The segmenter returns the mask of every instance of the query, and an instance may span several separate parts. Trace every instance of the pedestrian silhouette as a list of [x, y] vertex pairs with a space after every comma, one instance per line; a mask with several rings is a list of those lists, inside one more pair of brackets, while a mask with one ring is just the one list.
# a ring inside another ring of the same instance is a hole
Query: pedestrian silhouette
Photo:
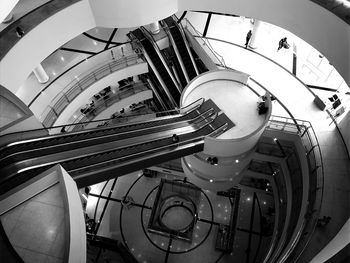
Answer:
[[279, 45], [277, 51], [278, 51], [282, 48], [289, 49], [290, 46], [287, 41], [287, 37], [282, 38], [279, 42]]
[[318, 219], [317, 224], [318, 227], [324, 227], [330, 222], [331, 218], [332, 217], [326, 216], [321, 217], [323, 218]]
[[173, 134], [172, 138], [172, 142], [175, 143], [179, 142], [179, 136], [175, 134]]
[[17, 37], [18, 36], [20, 38], [24, 35], [24, 31], [21, 27], [17, 26], [19, 27], [16, 27], [15, 31], [16, 30]]
[[246, 36], [246, 40], [245, 47], [247, 49], [249, 42], [252, 36], [252, 32], [250, 29]]

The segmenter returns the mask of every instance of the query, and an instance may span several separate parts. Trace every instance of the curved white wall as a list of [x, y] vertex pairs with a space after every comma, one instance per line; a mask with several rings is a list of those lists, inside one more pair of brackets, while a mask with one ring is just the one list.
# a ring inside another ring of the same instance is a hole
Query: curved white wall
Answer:
[[20, 86], [35, 67], [55, 50], [73, 38], [90, 29], [96, 27], [95, 20], [88, 1], [80, 1], [60, 11], [50, 17], [33, 29], [24, 35], [11, 49], [0, 62], [0, 84], [9, 89], [12, 93], [16, 93]]
[[221, 0], [217, 1], [207, 0], [152, 0], [148, 1], [140, 0], [83, 0], [72, 5], [50, 17], [26, 34], [6, 55], [0, 62], [0, 83], [14, 93], [27, 77], [32, 70], [45, 58], [60, 46], [81, 33], [97, 26], [110, 27], [132, 27], [164, 18], [180, 10], [202, 10], [236, 14], [252, 17], [283, 27], [300, 37], [324, 54], [340, 73], [346, 82], [350, 85], [350, 26], [330, 12], [308, 0], [266, 0], [262, 1], [254, 0]]
[[20, 0], [2, 0], [1, 4], [0, 15], [0, 22], [4, 20], [11, 12], [12, 10], [16, 5], [19, 1]]
[[135, 27], [148, 24], [165, 18], [177, 12], [178, 10], [177, 6], [179, 2], [172, 0], [123, 0], [89, 0], [97, 24], [101, 27], [116, 27], [120, 28]]

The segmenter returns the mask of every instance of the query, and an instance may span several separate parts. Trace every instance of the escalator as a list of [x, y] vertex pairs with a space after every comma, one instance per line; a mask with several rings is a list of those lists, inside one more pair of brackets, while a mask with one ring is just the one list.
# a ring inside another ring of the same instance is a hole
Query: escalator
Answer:
[[[181, 92], [179, 85], [171, 74], [170, 70], [164, 59], [162, 59], [161, 54], [158, 48], [151, 37], [147, 30], [142, 27], [130, 32], [129, 36], [132, 39], [137, 39], [142, 46], [144, 55], [148, 63], [151, 67], [155, 74], [159, 73], [159, 80], [161, 83], [163, 88], [174, 107], [177, 107], [179, 104]], [[161, 91], [158, 92], [161, 93]]]
[[185, 36], [182, 32], [179, 26], [173, 18], [172, 16], [169, 17], [163, 20], [170, 32], [171, 36], [170, 38], [171, 42], [174, 41], [173, 45], [175, 45], [180, 57], [177, 59], [181, 60], [184, 66], [189, 79], [189, 81], [196, 77], [198, 75], [198, 71], [195, 64], [190, 50], [186, 42]]
[[[194, 103], [190, 108], [182, 109], [183, 114], [158, 118], [145, 122], [140, 122], [100, 129], [94, 129], [71, 133], [34, 138], [9, 144], [0, 148], [0, 195], [36, 176], [38, 174], [59, 163], [70, 174], [80, 187], [87, 186], [126, 174], [134, 171], [173, 159], [198, 152], [203, 150], [205, 136], [216, 136], [225, 130], [230, 128], [233, 123], [223, 114], [217, 116], [218, 108], [212, 101], [208, 100], [202, 104]], [[173, 142], [172, 134], [177, 134], [179, 141]]]

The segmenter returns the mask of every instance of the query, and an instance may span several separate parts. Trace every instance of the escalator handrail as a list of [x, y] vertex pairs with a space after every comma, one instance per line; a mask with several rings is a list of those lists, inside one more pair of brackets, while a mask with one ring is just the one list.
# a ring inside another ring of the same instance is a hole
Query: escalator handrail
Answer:
[[[177, 117], [181, 115], [187, 114], [200, 107], [204, 102], [204, 98], [200, 98], [190, 104], [183, 107], [179, 109], [175, 109], [170, 111], [166, 111], [155, 113], [156, 114], [173, 112], [179, 113], [176, 115], [172, 115], [163, 117], [155, 118], [151, 120], [135, 122], [128, 122], [128, 124], [116, 125], [111, 126], [107, 127], [101, 127], [88, 129], [80, 131], [63, 133], [38, 137], [39, 136], [29, 136], [28, 138], [24, 138], [23, 139], [23, 134], [37, 133], [41, 131], [47, 131], [48, 128], [35, 129], [7, 134], [0, 136], [0, 138], [13, 137], [12, 140], [3, 140], [3, 144], [0, 147], [0, 151], [11, 146], [21, 144], [21, 143], [32, 142], [43, 139], [48, 138], [52, 139], [57, 138], [64, 137], [70, 135], [80, 134], [93, 131], [99, 132], [105, 130], [111, 129], [117, 127], [129, 126], [131, 124], [135, 125], [139, 123], [145, 123], [154, 121], [158, 121], [161, 119], [173, 118]], [[59, 129], [63, 127], [70, 126], [68, 125], [61, 125], [59, 126], [54, 126], [48, 129], [55, 129], [55, 128]], [[99, 121], [85, 122], [90, 124], [91, 123], [100, 122], [103, 120], [97, 120]], [[15, 136], [17, 135], [22, 135], [22, 136]], [[109, 120], [114, 120], [112, 119], [106, 119]]]
[[162, 62], [168, 74], [171, 79], [177, 90], [181, 93], [182, 91], [179, 84], [174, 77], [171, 72], [169, 67], [167, 63], [164, 59], [161, 53], [160, 54], [160, 49], [156, 41], [153, 36], [145, 27], [141, 26], [140, 28], [142, 32], [147, 39], [151, 44], [158, 55], [159, 58]]
[[197, 76], [199, 75], [199, 71], [196, 64], [194, 59], [190, 50], [189, 44], [188, 44], [186, 36], [184, 32], [184, 29], [182, 23], [177, 23], [176, 20], [176, 15], [173, 15], [172, 17], [174, 21], [174, 27], [177, 27], [181, 35], [185, 46], [188, 54], [191, 60], [192, 64], [192, 65], [194, 68]]
[[[171, 32], [171, 29], [164, 19], [161, 23], [161, 24], [169, 39], [175, 53], [181, 69], [186, 80], [186, 83], [190, 82], [190, 79], [185, 65], [183, 61], [183, 58], [176, 42]], [[172, 27], [174, 27], [173, 25]]]
[[[73, 142], [85, 143], [98, 139], [105, 139], [109, 141], [107, 142], [115, 141], [110, 137], [119, 136], [125, 134], [129, 134], [136, 133], [141, 131], [150, 130], [156, 130], [160, 128], [160, 127], [169, 126], [175, 124], [186, 123], [191, 124], [195, 124], [198, 120], [202, 121], [204, 119], [211, 117], [215, 112], [213, 108], [210, 108], [206, 110], [206, 111], [199, 114], [191, 119], [174, 122], [171, 123], [161, 124], [155, 127], [153, 126], [144, 128], [140, 130], [140, 129], [132, 131], [125, 131], [117, 134], [113, 134], [103, 135], [97, 138], [93, 137], [93, 138], [82, 139]], [[44, 146], [39, 148], [39, 147], [34, 149], [26, 150], [19, 152], [12, 153], [0, 159], [0, 163], [7, 159], [16, 155], [25, 153], [29, 154], [32, 152], [36, 152], [51, 148], [55, 146], [56, 145], [51, 145], [47, 146]], [[59, 144], [59, 146], [72, 144], [72, 142], [63, 143], [65, 142]], [[137, 137], [137, 134], [133, 136]], [[99, 143], [100, 144], [103, 142]], [[89, 145], [92, 146], [94, 145]]]
[[[97, 165], [101, 165], [108, 166], [105, 164], [118, 161], [118, 163], [119, 163], [121, 159], [131, 158], [132, 157], [136, 155], [144, 154], [148, 152], [161, 150], [162, 149], [166, 149], [170, 146], [174, 146], [175, 144], [171, 143], [173, 144], [167, 145], [165, 145], [157, 147], [140, 152], [135, 153], [127, 155], [128, 156], [123, 156], [117, 159], [108, 160], [103, 162], [99, 162], [98, 164], [93, 164], [84, 166], [83, 168], [79, 168], [71, 170], [69, 171], [71, 172], [75, 172], [78, 170], [85, 169], [89, 167], [93, 167]], [[195, 143], [199, 140], [203, 140], [203, 144], [204, 142], [204, 138], [205, 136], [209, 136], [213, 134], [218, 130], [223, 131], [227, 127], [227, 123], [225, 123], [207, 135], [197, 137], [182, 141], [181, 141], [176, 145], [181, 146], [187, 145], [191, 143]], [[215, 113], [215, 117], [208, 122], [207, 122], [196, 130], [191, 133], [199, 132], [202, 129], [206, 127], [211, 125], [215, 120], [217, 116], [217, 113]], [[149, 143], [153, 141], [146, 141], [141, 144]], [[140, 143], [136, 145], [141, 145]], [[166, 138], [161, 138], [164, 139]]]
[[[1, 182], [3, 183], [10, 180], [14, 177], [19, 173], [38, 168], [63, 162], [72, 161], [76, 159], [90, 158], [97, 155], [110, 153], [122, 150], [127, 148], [134, 147], [154, 142], [157, 140], [162, 140], [168, 138], [168, 137], [161, 137], [151, 141], [146, 141], [138, 142], [120, 146], [112, 149], [95, 151], [90, 153], [87, 153], [78, 157], [76, 156], [65, 158], [64, 159], [62, 155], [62, 159], [38, 164], [33, 164], [33, 159], [25, 160], [29, 164], [25, 166], [27, 167], [23, 167], [16, 171], [12, 171], [11, 174], [7, 174], [5, 180]], [[193, 132], [195, 132], [200, 130], [209, 125], [210, 126], [212, 122], [214, 122], [219, 113], [216, 112], [211, 112], [214, 113], [207, 117], [212, 119], [208, 122], [207, 119], [201, 119], [202, 125]], [[11, 171], [11, 167], [16, 167], [18, 164], [12, 164], [6, 168]], [[96, 166], [96, 164], [92, 164], [91, 166]], [[89, 165], [83, 166], [88, 167]], [[105, 162], [112, 161], [110, 160]], [[19, 161], [22, 162], [24, 161]], [[83, 168], [78, 168], [81, 169]]]

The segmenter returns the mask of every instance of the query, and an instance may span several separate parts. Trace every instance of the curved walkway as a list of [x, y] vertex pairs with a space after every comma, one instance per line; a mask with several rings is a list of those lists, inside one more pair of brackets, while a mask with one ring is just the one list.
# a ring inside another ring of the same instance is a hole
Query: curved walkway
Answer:
[[301, 82], [285, 69], [255, 52], [251, 51], [230, 43], [212, 40], [211, 43], [214, 49], [225, 58], [226, 65], [233, 68], [250, 74], [266, 88], [270, 91], [288, 108], [295, 118], [310, 121], [314, 129], [319, 141], [324, 163], [324, 169], [325, 182], [324, 197], [321, 210], [321, 216], [325, 215], [332, 216], [332, 221], [326, 228], [321, 230], [317, 229], [314, 234], [307, 250], [302, 256], [299, 262], [309, 262], [315, 254], [329, 242], [338, 232], [349, 217], [349, 206], [348, 197], [350, 193], [350, 181], [348, 176], [350, 173], [350, 163], [346, 148], [336, 127], [331, 121], [326, 113], [318, 109], [313, 102], [314, 96]]

